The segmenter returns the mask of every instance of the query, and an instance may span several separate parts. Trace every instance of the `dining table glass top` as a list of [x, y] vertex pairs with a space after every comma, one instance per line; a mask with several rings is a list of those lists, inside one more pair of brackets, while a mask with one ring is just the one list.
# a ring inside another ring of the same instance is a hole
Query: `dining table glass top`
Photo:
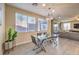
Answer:
[[41, 41], [45, 39], [47, 39], [48, 36], [44, 34], [40, 34], [42, 35], [35, 36], [37, 40], [38, 39], [41, 40]]

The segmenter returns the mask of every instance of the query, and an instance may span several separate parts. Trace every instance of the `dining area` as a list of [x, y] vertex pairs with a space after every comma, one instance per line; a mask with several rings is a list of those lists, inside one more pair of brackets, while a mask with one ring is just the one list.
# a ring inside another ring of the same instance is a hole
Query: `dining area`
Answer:
[[[50, 45], [54, 48], [57, 47], [59, 40], [58, 42], [59, 38], [58, 34], [54, 34], [50, 36], [47, 32], [43, 32], [41, 33], [37, 33], [37, 35], [31, 35], [32, 43], [34, 43], [35, 47], [34, 46], [33, 51], [36, 51], [37, 50], [36, 54], [40, 53], [42, 51], [46, 53], [46, 48], [44, 48], [48, 45]], [[39, 50], [38, 51], [38, 49], [39, 49]]]

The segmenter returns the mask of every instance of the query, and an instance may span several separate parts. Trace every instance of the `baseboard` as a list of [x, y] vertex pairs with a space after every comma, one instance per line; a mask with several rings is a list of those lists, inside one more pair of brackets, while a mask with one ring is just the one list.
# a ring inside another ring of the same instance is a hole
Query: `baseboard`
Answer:
[[32, 41], [23, 41], [25, 42], [16, 43], [16, 46], [29, 43]]

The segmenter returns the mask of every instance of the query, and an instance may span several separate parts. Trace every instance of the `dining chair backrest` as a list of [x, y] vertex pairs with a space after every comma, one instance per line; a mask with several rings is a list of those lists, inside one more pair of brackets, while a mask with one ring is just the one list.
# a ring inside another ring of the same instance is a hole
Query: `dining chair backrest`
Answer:
[[37, 45], [36, 41], [34, 36], [31, 35], [32, 42], [36, 45]]
[[43, 33], [37, 33], [37, 36], [39, 36]]
[[47, 36], [46, 37], [50, 35], [46, 32], [42, 33]]
[[46, 32], [42, 33], [45, 35], [48, 33]]

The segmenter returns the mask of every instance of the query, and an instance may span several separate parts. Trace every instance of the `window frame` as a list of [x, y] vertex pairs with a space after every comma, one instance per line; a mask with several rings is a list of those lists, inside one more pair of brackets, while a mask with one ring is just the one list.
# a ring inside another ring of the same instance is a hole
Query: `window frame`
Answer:
[[[24, 15], [24, 14], [17, 12], [15, 14], [15, 30], [18, 32], [33, 32], [38, 31], [36, 29], [36, 25], [35, 26], [35, 30], [33, 31], [29, 31], [29, 28], [28, 17], [33, 17], [35, 22], [37, 25], [36, 21], [36, 17]], [[18, 31], [16, 28], [17, 24], [16, 26], [17, 21], [17, 17], [16, 14], [21, 14], [23, 16], [21, 17], [26, 16], [27, 18], [26, 17], [27, 21], [26, 19], [27, 24], [27, 30], [25, 31]]]
[[[71, 29], [71, 23], [69, 22], [64, 22], [63, 25], [63, 30], [65, 31], [69, 31]], [[66, 28], [64, 28], [65, 23], [67, 25]], [[69, 23], [70, 25], [68, 26]], [[69, 27], [70, 27], [70, 28], [69, 29]]]
[[[38, 32], [47, 31], [48, 29], [47, 30], [48, 26], [48, 21], [42, 18], [38, 18]], [[46, 29], [42, 29], [42, 26], [45, 25], [46, 25]], [[47, 22], [47, 24], [44, 24], [41, 22]]]

